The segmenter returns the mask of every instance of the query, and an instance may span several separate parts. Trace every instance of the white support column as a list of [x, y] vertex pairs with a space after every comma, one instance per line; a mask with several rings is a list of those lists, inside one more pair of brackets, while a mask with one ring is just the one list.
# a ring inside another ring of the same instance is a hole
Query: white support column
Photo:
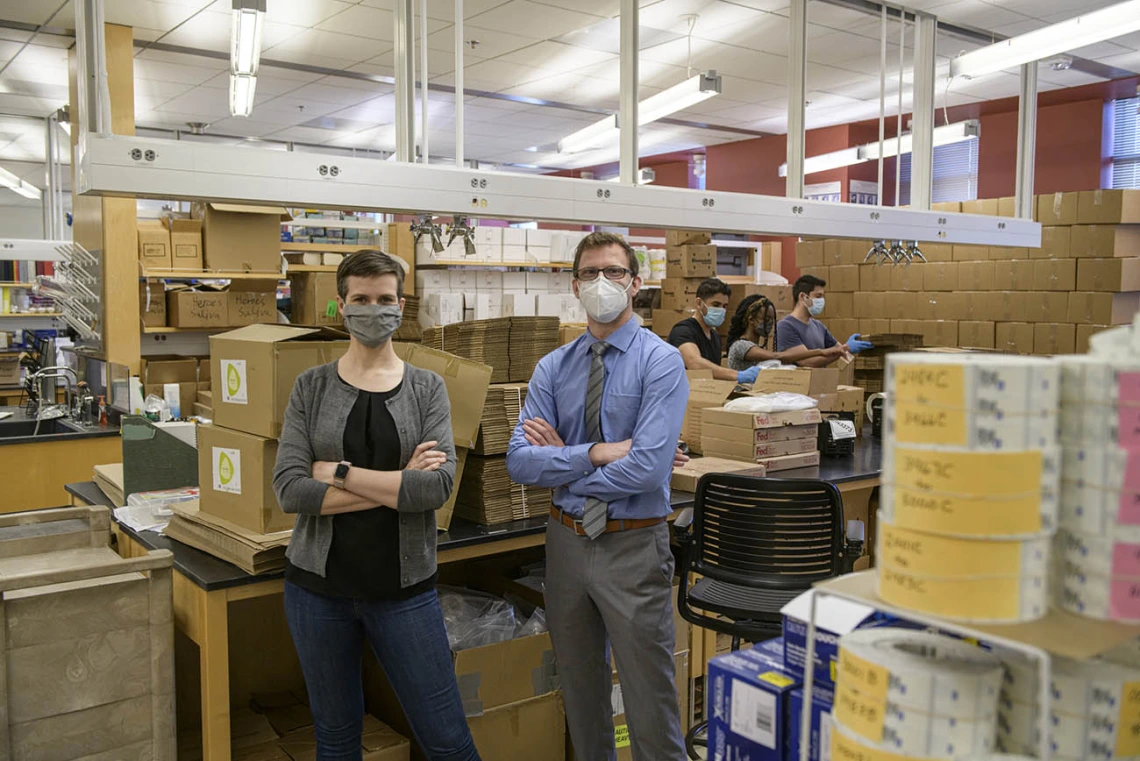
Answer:
[[54, 114], [44, 118], [45, 132], [45, 185], [42, 197], [42, 216], [43, 238], [49, 240], [56, 240], [54, 220], [57, 213], [55, 204], [57, 200], [55, 182], [54, 165], [57, 154], [55, 128], [56, 128]]
[[455, 85], [455, 166], [464, 167], [464, 48], [465, 44], [464, 35], [464, 0], [455, 0], [454, 18], [455, 38], [455, 71], [454, 75]]
[[620, 107], [619, 116], [620, 138], [620, 155], [619, 174], [621, 183], [636, 185], [638, 176], [638, 123], [639, 47], [639, 0], [621, 0], [620, 9]]
[[1034, 61], [1020, 66], [1020, 91], [1018, 115], [1017, 172], [1016, 181], [1015, 204], [1018, 217], [1032, 220], [1034, 215], [1034, 182], [1038, 78], [1038, 62]]
[[428, 25], [427, 0], [420, 0], [420, 80], [421, 118], [420, 122], [421, 138], [422, 163], [429, 163], [429, 131], [428, 127], [429, 117], [429, 94], [428, 41]]
[[804, 191], [806, 75], [807, 29], [807, 0], [791, 0], [789, 11], [789, 40], [787, 162], [786, 195], [790, 198], [802, 198]]
[[412, 0], [394, 0], [394, 53], [396, 115], [396, 153], [397, 161], [408, 162], [414, 160], [415, 133], [414, 112], [414, 84], [411, 67], [414, 48]]
[[929, 210], [932, 199], [933, 142], [935, 95], [935, 58], [937, 21], [934, 16], [922, 13], [915, 13], [915, 40], [913, 66], [913, 81], [911, 181], [910, 206], [915, 209]]
[[77, 123], [80, 131], [79, 144], [83, 146], [85, 133], [110, 134], [110, 100], [107, 76], [103, 0], [78, 0], [74, 3], [76, 32], [78, 85]]

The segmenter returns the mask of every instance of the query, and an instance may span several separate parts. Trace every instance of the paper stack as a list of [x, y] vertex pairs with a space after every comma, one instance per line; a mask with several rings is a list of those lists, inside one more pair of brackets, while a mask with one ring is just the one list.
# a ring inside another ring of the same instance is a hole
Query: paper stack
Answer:
[[455, 515], [484, 525], [503, 523], [526, 518], [546, 515], [550, 511], [552, 494], [551, 489], [519, 485], [512, 481], [507, 473], [505, 456], [482, 457], [471, 455], [467, 459], [457, 497]]
[[495, 383], [509, 382], [511, 322], [510, 318], [486, 319], [433, 327], [424, 331], [423, 338], [424, 345], [492, 366], [493, 370], [491, 381]]
[[527, 393], [527, 383], [517, 384], [498, 384], [489, 386], [487, 400], [484, 406], [474, 453], [480, 455], [506, 454], [511, 436], [518, 421]]
[[284, 531], [271, 534], [257, 534], [226, 520], [199, 511], [197, 501], [171, 505], [173, 515], [164, 532], [169, 537], [226, 561], [253, 575], [282, 571], [285, 564], [285, 553], [292, 531]]
[[96, 465], [93, 469], [93, 480], [100, 489], [111, 501], [114, 506], [124, 506], [126, 502], [124, 497], [123, 480], [123, 463], [114, 463], [103, 465]]
[[539, 360], [559, 346], [559, 319], [552, 317], [516, 317], [511, 319], [510, 338], [510, 357], [509, 380], [516, 382], [529, 381]]

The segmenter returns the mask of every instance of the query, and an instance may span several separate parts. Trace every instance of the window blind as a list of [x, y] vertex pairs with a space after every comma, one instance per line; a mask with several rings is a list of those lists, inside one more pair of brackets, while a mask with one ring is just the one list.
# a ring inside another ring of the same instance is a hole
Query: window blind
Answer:
[[1113, 100], [1112, 186], [1119, 189], [1140, 188], [1140, 112], [1140, 97]]
[[[932, 202], [973, 200], [977, 199], [978, 183], [978, 155], [979, 139], [973, 139], [934, 147], [933, 155]], [[900, 205], [908, 205], [910, 201], [911, 175], [911, 153], [905, 153], [900, 159]]]

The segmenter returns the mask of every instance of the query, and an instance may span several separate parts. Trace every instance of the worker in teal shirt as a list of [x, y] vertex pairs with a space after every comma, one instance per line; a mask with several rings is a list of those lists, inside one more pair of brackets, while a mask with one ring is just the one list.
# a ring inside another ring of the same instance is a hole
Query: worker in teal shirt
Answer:
[[674, 682], [672, 592], [674, 565], [669, 543], [669, 483], [689, 390], [683, 361], [677, 349], [638, 325], [632, 314], [632, 298], [641, 286], [636, 256], [624, 239], [609, 233], [592, 233], [579, 244], [574, 263], [574, 288], [588, 315], [588, 332], [543, 358], [536, 369], [507, 454], [507, 469], [514, 482], [554, 488], [552, 515], [547, 530], [546, 602], [548, 622], [557, 660], [572, 741], [579, 759], [615, 759], [611, 700], [612, 672], [608, 656], [610, 647], [619, 665], [632, 743], [641, 758], [678, 759], [685, 758]]

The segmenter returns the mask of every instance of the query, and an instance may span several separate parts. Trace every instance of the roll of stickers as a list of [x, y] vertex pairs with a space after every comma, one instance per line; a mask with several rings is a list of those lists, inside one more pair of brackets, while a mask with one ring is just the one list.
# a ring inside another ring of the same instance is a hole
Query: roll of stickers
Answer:
[[1122, 576], [1097, 573], [1090, 569], [1092, 564], [1077, 563], [1061, 558], [1057, 563], [1057, 591], [1055, 597], [1057, 605], [1067, 611], [1092, 618], [1129, 623], [1140, 623], [1140, 576]]
[[896, 525], [951, 536], [978, 537], [1026, 537], [1053, 530], [1058, 522], [1062, 452], [1059, 448], [1014, 452], [979, 452], [955, 448], [896, 444], [885, 449], [883, 465], [881, 504], [884, 514]]
[[888, 356], [886, 380], [892, 402], [908, 402], [945, 408], [986, 411], [1001, 415], [1022, 415], [1038, 411], [1055, 412], [1060, 400], [1060, 368], [1050, 360], [1035, 358], [988, 354], [948, 354], [896, 353]]
[[1015, 579], [1047, 576], [1049, 569], [1050, 545], [1053, 540], [1051, 535], [1045, 534], [1025, 539], [1004, 540], [946, 537], [892, 525], [880, 511], [877, 564], [880, 569], [892, 569], [923, 577], [974, 579], [984, 578], [999, 579]]
[[972, 408], [950, 408], [893, 399], [888, 405], [885, 415], [886, 431], [897, 443], [946, 445], [991, 451], [1002, 451], [1051, 448], [1056, 446], [1060, 436], [1061, 419], [1056, 409], [1036, 411], [1024, 414], [1009, 414], [998, 411]]
[[1099, 404], [1067, 404], [1062, 405], [1060, 412], [1061, 440], [1067, 446], [1102, 447], [1117, 446], [1134, 449], [1140, 446], [1140, 405], [1110, 406]]
[[901, 607], [966, 623], [1011, 623], [1032, 621], [1043, 617], [1049, 608], [1048, 576], [998, 577], [985, 577], [973, 578], [924, 576], [892, 568], [880, 568], [877, 580], [877, 593], [885, 601]]
[[1140, 542], [1140, 490], [1117, 490], [1076, 482], [1062, 482], [1059, 521], [1061, 526], [1082, 534], [1115, 538], [1121, 541]]
[[856, 631], [840, 638], [834, 713], [835, 721], [872, 745], [909, 756], [956, 756], [977, 752], [989, 752], [993, 747], [997, 703], [1002, 677], [1000, 661], [990, 653], [949, 637], [901, 629], [882, 628]]
[[1061, 379], [1061, 403], [1096, 404], [1113, 406], [1124, 405], [1140, 405], [1140, 361], [1088, 355], [1073, 355], [1054, 358], [1060, 367]]
[[1119, 540], [1107, 537], [1079, 533], [1068, 529], [1062, 529], [1057, 533], [1056, 540], [1057, 558], [1096, 575], [1140, 580], [1140, 542]]

